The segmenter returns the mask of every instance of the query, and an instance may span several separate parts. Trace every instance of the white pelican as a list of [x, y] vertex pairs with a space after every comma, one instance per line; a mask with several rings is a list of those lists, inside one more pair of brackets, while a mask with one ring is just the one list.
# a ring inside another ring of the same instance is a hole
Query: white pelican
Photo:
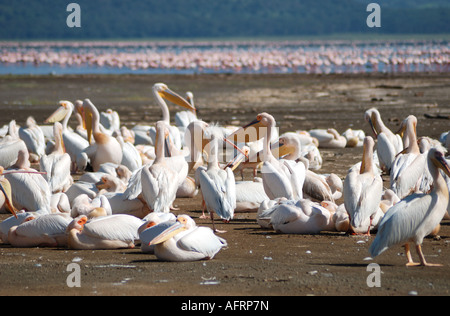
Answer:
[[65, 151], [69, 154], [71, 159], [72, 165], [72, 171], [76, 171], [76, 164], [78, 155], [86, 149], [89, 145], [87, 139], [74, 132], [69, 129], [68, 124], [74, 110], [74, 105], [69, 101], [59, 101], [60, 107], [44, 122], [49, 123], [53, 123], [58, 122], [62, 120], [62, 124], [63, 130], [62, 132]]
[[33, 117], [28, 117], [26, 124], [26, 128], [23, 127], [19, 128], [19, 136], [25, 143], [30, 154], [34, 154], [38, 156], [39, 160], [45, 153], [45, 149], [46, 145], [44, 135], [42, 131], [35, 121]]
[[[97, 109], [88, 98], [83, 102], [83, 106], [85, 113], [85, 118], [88, 135], [88, 140], [91, 145], [83, 151], [89, 159], [94, 171], [98, 171], [101, 165], [108, 162], [119, 164], [122, 162], [123, 155], [122, 148], [119, 143], [115, 138], [100, 131], [100, 117]], [[91, 136], [93, 136], [95, 143], [91, 144]]]
[[28, 150], [26, 145], [23, 140], [22, 141], [19, 137], [16, 123], [13, 119], [8, 126], [8, 135], [0, 141], [0, 165], [7, 169], [13, 165], [14, 165], [17, 160], [19, 150]]
[[178, 172], [169, 164], [168, 160], [165, 156], [165, 144], [169, 134], [165, 122], [161, 121], [156, 123], [157, 138], [156, 141], [156, 158], [154, 162], [151, 166], [147, 165], [136, 171], [131, 178], [127, 189], [123, 195], [128, 199], [133, 199], [138, 198], [141, 194], [150, 209], [156, 212], [168, 213], [176, 197], [177, 190], [181, 182]]
[[[197, 115], [197, 109], [195, 106], [194, 100], [194, 96], [192, 92], [188, 91], [187, 93], [186, 91], [186, 101], [188, 101], [194, 109], [195, 110], [177, 112], [175, 115], [175, 122], [176, 126], [180, 129], [181, 135], [184, 135], [186, 129], [189, 124], [193, 122], [198, 120]], [[184, 140], [182, 137], [182, 141], [184, 144]]]
[[284, 203], [276, 207], [276, 208], [271, 216], [270, 222], [274, 230], [286, 234], [317, 234], [323, 231], [335, 230], [335, 225], [332, 219], [332, 215], [329, 210], [318, 203], [311, 202], [310, 200], [304, 199], [297, 201], [295, 205]]
[[[170, 225], [174, 224], [176, 222], [177, 218], [174, 214], [170, 213], [154, 213], [154, 212], [149, 214], [142, 220], [146, 222], [138, 229], [139, 236], [142, 241], [142, 237], [141, 234], [147, 229], [155, 226], [165, 222], [170, 222], [169, 226]], [[153, 245], [148, 245], [148, 243], [142, 242], [141, 243], [141, 250], [143, 253], [154, 254], [154, 250], [155, 246]], [[164, 229], [160, 231], [162, 232]]]
[[362, 130], [353, 130], [349, 128], [341, 135], [346, 138], [347, 142], [346, 147], [362, 147], [363, 145], [365, 136], [366, 136], [364, 131]]
[[34, 215], [30, 215], [26, 218], [25, 222], [17, 226], [11, 228], [8, 235], [8, 242], [14, 247], [30, 248], [31, 247], [41, 247], [45, 246], [50, 247], [67, 246], [67, 239], [66, 230], [72, 219], [68, 214], [64, 214], [50, 214], [34, 217]]
[[96, 184], [97, 189], [99, 190], [98, 195], [102, 195], [108, 192], [115, 192], [122, 193], [126, 191], [127, 187], [126, 183], [125, 183], [117, 177], [108, 174], [104, 174], [101, 178]]
[[[407, 266], [437, 266], [427, 263], [421, 249], [424, 237], [428, 235], [438, 226], [447, 210], [449, 202], [449, 191], [446, 183], [439, 170], [442, 169], [447, 176], [450, 176], [450, 168], [445, 159], [443, 153], [433, 147], [428, 153], [427, 160], [429, 169], [434, 181], [433, 190], [428, 194], [413, 194], [405, 198], [388, 210], [380, 224], [378, 232], [376, 237], [369, 249], [370, 253], [373, 258], [381, 254], [389, 248], [398, 244], [404, 244], [408, 261]], [[409, 242], [414, 243], [420, 259], [420, 264], [413, 262], [410, 251]]]
[[210, 228], [196, 226], [195, 221], [187, 215], [179, 215], [175, 224], [170, 225], [169, 221], [152, 227], [142, 232], [140, 236], [142, 242], [151, 245], [155, 245], [154, 251], [157, 258], [163, 261], [186, 262], [191, 261], [208, 260], [213, 259], [218, 252], [223, 248], [228, 246], [225, 240], [216, 236]]
[[[195, 107], [183, 98], [176, 93], [169, 89], [167, 85], [162, 83], [158, 83], [153, 86], [152, 91], [155, 98], [162, 111], [162, 121], [164, 121], [166, 125], [169, 130], [170, 136], [176, 148], [181, 149], [182, 145], [180, 130], [176, 126], [172, 126], [170, 120], [170, 114], [169, 109], [164, 99], [165, 99], [175, 104], [186, 108], [195, 113]], [[156, 140], [156, 130], [153, 134], [151, 129], [150, 132], [151, 132], [150, 136]]]
[[222, 219], [226, 222], [228, 222], [233, 219], [236, 206], [236, 189], [234, 173], [229, 167], [224, 170], [220, 168], [218, 159], [219, 143], [221, 135], [217, 136], [214, 132], [211, 137], [208, 160], [208, 166], [206, 170], [202, 169], [199, 175], [200, 186], [205, 204], [206, 208], [210, 214], [214, 231], [216, 231], [214, 224], [214, 211]]
[[391, 168], [397, 154], [403, 150], [403, 143], [401, 138], [399, 134], [394, 134], [390, 129], [386, 127], [381, 118], [381, 116], [378, 110], [373, 108], [366, 111], [364, 116], [366, 121], [368, 121], [374, 133], [377, 140], [377, 154], [380, 162], [380, 166], [383, 170], [389, 174], [391, 172]]
[[303, 184], [305, 180], [306, 168], [304, 164], [300, 162], [298, 163], [292, 160], [277, 160], [273, 155], [270, 148], [270, 142], [272, 129], [276, 124], [275, 119], [270, 114], [262, 113], [257, 116], [256, 120], [238, 130], [234, 133], [227, 137], [230, 141], [236, 138], [238, 143], [245, 142], [246, 137], [251, 141], [264, 137], [264, 150], [262, 172], [262, 176], [264, 188], [267, 195], [270, 199], [275, 199], [279, 197], [286, 197], [287, 199], [298, 200], [303, 198]]
[[17, 219], [17, 209], [14, 207], [13, 202], [11, 190], [12, 190], [10, 182], [3, 176], [5, 172], [3, 167], [0, 166], [0, 210], [6, 210], [13, 214]]
[[423, 177], [426, 171], [426, 154], [421, 154], [417, 140], [416, 132], [417, 118], [411, 115], [402, 122], [402, 130], [405, 130], [406, 142], [405, 150], [400, 153], [395, 160], [392, 165], [390, 178], [392, 191], [401, 199], [412, 193], [419, 192], [426, 193], [429, 189], [430, 184], [424, 184], [424, 187], [421, 187]]
[[68, 246], [70, 249], [101, 250], [128, 248], [134, 248], [137, 240], [139, 241], [138, 230], [143, 224], [142, 220], [130, 215], [115, 215], [96, 218], [89, 221], [85, 215], [81, 215], [73, 220], [69, 225], [67, 229], [68, 237]]
[[65, 153], [62, 132], [62, 126], [58, 121], [54, 125], [54, 132], [55, 146], [51, 154], [42, 156], [40, 162], [40, 171], [47, 173], [43, 175], [49, 184], [50, 190], [52, 193], [65, 192], [73, 183], [73, 179], [70, 173], [71, 163], [71, 159], [69, 154]]
[[51, 192], [48, 184], [44, 177], [35, 170], [30, 168], [29, 156], [28, 151], [19, 151], [18, 159], [15, 165], [11, 167], [8, 171], [20, 171], [21, 173], [5, 173], [5, 176], [11, 184], [12, 198], [14, 205], [19, 209], [24, 209], [28, 211], [40, 211], [44, 213], [50, 213]]
[[373, 167], [373, 155], [374, 141], [372, 137], [365, 137], [362, 162], [360, 169], [358, 164], [351, 168], [348, 173], [344, 182], [344, 201], [346, 209], [350, 217], [352, 227], [355, 233], [367, 233], [369, 236], [372, 223], [372, 221], [378, 210], [380, 203], [383, 190], [383, 182], [381, 176], [377, 174]]
[[112, 211], [111, 206], [108, 199], [103, 195], [101, 195], [93, 199], [89, 198], [89, 195], [83, 194], [76, 197], [73, 201], [71, 211], [71, 217], [75, 218], [81, 215], [85, 215], [90, 219], [96, 217], [104, 216], [108, 216], [112, 215]]
[[[12, 216], [0, 222], [0, 240], [5, 244], [9, 244], [8, 237], [9, 232], [12, 227], [18, 226], [25, 222], [30, 215], [34, 215], [36, 213], [32, 213], [22, 212], [22, 211], [13, 216]], [[40, 215], [36, 215], [34, 216], [38, 216]]]
[[347, 144], [347, 139], [343, 136], [340, 135], [335, 129], [331, 128], [329, 129], [320, 129], [310, 130], [309, 133], [314, 138], [318, 139], [319, 143], [319, 148], [345, 148]]

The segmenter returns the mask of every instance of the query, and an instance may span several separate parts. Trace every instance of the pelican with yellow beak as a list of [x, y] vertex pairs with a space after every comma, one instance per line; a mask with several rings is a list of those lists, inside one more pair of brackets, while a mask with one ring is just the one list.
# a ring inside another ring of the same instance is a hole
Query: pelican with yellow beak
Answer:
[[262, 159], [263, 163], [262, 168], [262, 176], [264, 188], [267, 195], [271, 200], [282, 197], [294, 200], [298, 200], [303, 198], [303, 184], [305, 180], [306, 168], [303, 163], [290, 160], [281, 159], [279, 160], [274, 157], [270, 147], [270, 143], [272, 128], [276, 126], [276, 121], [269, 113], [262, 113], [257, 116], [256, 120], [238, 130], [226, 138], [237, 143], [245, 143], [255, 141], [264, 138], [264, 143]]
[[349, 215], [351, 226], [356, 234], [365, 234], [370, 235], [370, 230], [372, 225], [372, 221], [378, 210], [381, 200], [383, 189], [383, 182], [381, 177], [373, 167], [373, 155], [374, 141], [372, 137], [368, 136], [364, 141], [363, 158], [360, 168], [358, 164], [350, 169], [344, 182], [344, 199], [345, 207]]
[[[90, 146], [83, 151], [89, 159], [94, 171], [97, 172], [102, 164], [107, 163], [113, 163], [119, 165], [121, 164], [123, 156], [122, 147], [116, 138], [104, 133], [100, 129], [100, 115], [97, 109], [89, 99], [85, 99], [83, 103], [88, 139]], [[95, 142], [92, 144], [92, 136]]]
[[[176, 126], [172, 126], [170, 120], [170, 112], [167, 103], [164, 101], [166, 100], [177, 105], [185, 108], [191, 111], [195, 114], [196, 110], [194, 106], [186, 100], [176, 93], [170, 89], [166, 84], [162, 83], [158, 83], [153, 86], [152, 91], [155, 99], [162, 111], [162, 121], [164, 121], [167, 126], [169, 130], [170, 136], [176, 148], [181, 149], [182, 145], [180, 130]], [[152, 129], [150, 131], [150, 135], [155, 141], [156, 137], [156, 130]]]
[[[407, 266], [443, 266], [430, 264], [426, 261], [422, 251], [422, 247], [423, 239], [433, 231], [439, 224], [447, 211], [447, 207], [449, 203], [449, 193], [447, 184], [440, 172], [440, 168], [448, 176], [450, 176], [450, 168], [441, 151], [435, 148], [429, 150], [427, 157], [428, 167], [433, 179], [433, 190], [428, 194], [413, 194], [405, 198], [389, 209], [383, 218], [379, 226], [378, 233], [369, 250], [373, 259], [394, 245], [405, 245], [406, 255], [408, 261]], [[420, 259], [420, 263], [413, 262], [410, 251], [409, 242], [414, 243]]]
[[393, 163], [397, 154], [403, 150], [403, 143], [400, 135], [393, 133], [383, 122], [380, 113], [377, 109], [373, 108], [365, 111], [365, 120], [369, 123], [377, 141], [377, 153], [379, 160], [381, 168], [388, 174], [390, 174]]
[[186, 215], [179, 215], [175, 223], [167, 221], [155, 226], [153, 226], [145, 230], [140, 234], [141, 242], [151, 246], [155, 244], [154, 252], [157, 258], [163, 261], [180, 262], [184, 262], [204, 260], [208, 260], [213, 259], [218, 252], [223, 248], [227, 246], [226, 240], [215, 235], [211, 229], [206, 227], [198, 227], [193, 219]]
[[396, 158], [392, 166], [390, 178], [391, 182], [391, 190], [401, 199], [412, 193], [418, 192], [427, 193], [431, 184], [422, 181], [426, 171], [426, 155], [422, 154], [418, 145], [416, 132], [417, 120], [416, 116], [410, 115], [402, 122], [401, 130], [400, 131], [405, 134], [405, 141], [406, 147]]
[[[59, 101], [59, 107], [44, 123], [53, 123], [62, 121], [62, 134], [65, 152], [69, 154], [72, 164], [71, 172], [76, 171], [76, 162], [78, 155], [84, 151], [89, 145], [89, 142], [83, 137], [76, 133], [72, 131], [68, 128], [68, 123], [70, 119], [75, 108], [72, 102], [68, 101]], [[78, 116], [83, 116], [82, 109], [81, 105], [77, 109]]]

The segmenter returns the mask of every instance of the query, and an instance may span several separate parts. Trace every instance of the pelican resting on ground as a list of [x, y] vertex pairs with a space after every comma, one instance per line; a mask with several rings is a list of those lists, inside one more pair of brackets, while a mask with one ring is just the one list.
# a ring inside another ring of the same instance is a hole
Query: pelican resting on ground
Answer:
[[223, 248], [227, 246], [226, 240], [216, 236], [210, 228], [204, 227], [198, 227], [193, 219], [186, 215], [179, 215], [175, 224], [169, 221], [149, 228], [140, 234], [141, 242], [150, 245], [155, 245], [154, 252], [156, 256], [159, 260], [166, 261], [183, 262], [205, 260], [213, 259], [218, 252]]
[[115, 215], [97, 218], [90, 220], [83, 214], [72, 221], [67, 228], [68, 238], [68, 246], [70, 249], [103, 250], [112, 249], [131, 248], [135, 248], [135, 242], [139, 239], [138, 230], [143, 224], [142, 220], [130, 215]]
[[383, 182], [381, 176], [377, 174], [373, 167], [373, 156], [374, 140], [369, 136], [364, 139], [364, 149], [362, 162], [360, 167], [356, 165], [350, 169], [344, 182], [344, 201], [346, 209], [350, 217], [352, 230], [356, 233], [367, 233], [369, 236], [373, 219], [379, 208], [380, 203], [383, 190]]
[[18, 226], [11, 227], [8, 236], [8, 242], [14, 247], [26, 248], [37, 247], [62, 247], [67, 245], [67, 239], [66, 230], [72, 219], [68, 214], [48, 214], [34, 217], [34, 215], [30, 215], [24, 220], [26, 221]]
[[[170, 213], [154, 213], [154, 212], [147, 215], [143, 220], [145, 222], [138, 230], [139, 235], [141, 240], [143, 238], [141, 234], [146, 230], [162, 223], [167, 222], [171, 225], [176, 222], [177, 218], [174, 214]], [[143, 253], [154, 254], [155, 245], [150, 245], [144, 242], [141, 242], [141, 250]], [[165, 230], [162, 228], [161, 232]]]
[[[434, 181], [434, 189], [428, 194], [413, 194], [408, 196], [389, 209], [381, 222], [375, 239], [371, 245], [369, 250], [372, 257], [375, 258], [394, 245], [405, 245], [406, 254], [408, 261], [407, 266], [442, 266], [427, 263], [422, 251], [422, 247], [423, 239], [433, 231], [439, 224], [447, 211], [449, 200], [449, 191], [446, 183], [439, 170], [441, 169], [448, 176], [450, 176], [450, 168], [446, 161], [442, 152], [432, 147], [428, 153], [427, 160], [429, 169]], [[419, 256], [420, 263], [413, 262], [409, 245], [410, 242], [415, 244], [416, 250]]]

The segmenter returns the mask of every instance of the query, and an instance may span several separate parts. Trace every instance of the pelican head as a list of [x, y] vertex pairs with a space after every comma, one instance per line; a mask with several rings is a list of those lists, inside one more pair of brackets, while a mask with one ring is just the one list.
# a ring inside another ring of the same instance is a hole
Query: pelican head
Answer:
[[417, 118], [413, 115], [409, 115], [406, 119], [402, 121], [399, 131], [395, 134], [399, 134], [402, 138], [404, 134], [409, 128], [414, 131], [414, 134], [417, 135]]
[[243, 146], [243, 148], [238, 151], [237, 155], [229, 162], [225, 168], [231, 168], [232, 172], [233, 171], [248, 157], [250, 150], [251, 149], [247, 146]]
[[[164, 230], [149, 242], [149, 245], [156, 245], [164, 242], [170, 239], [180, 233], [196, 226], [195, 221], [190, 217], [186, 215], [181, 215], [177, 217], [176, 222], [170, 225], [166, 224], [170, 222], [161, 223], [169, 227]], [[156, 225], [155, 228], [160, 225]]]
[[272, 152], [275, 157], [281, 157], [285, 156], [289, 154], [293, 154], [301, 148], [301, 144], [299, 138], [294, 134], [287, 134], [280, 137], [277, 143], [273, 144], [271, 147]]
[[81, 215], [73, 220], [68, 226], [67, 228], [67, 232], [69, 232], [75, 229], [76, 230], [82, 232], [84, 228], [84, 226], [88, 221], [88, 217], [84, 215]]
[[196, 112], [194, 105], [193, 105], [176, 93], [169, 89], [167, 85], [162, 83], [158, 83], [153, 86], [153, 90], [154, 94], [175, 104], [183, 107], [187, 109], [188, 109], [194, 113]]
[[276, 122], [273, 116], [267, 113], [262, 113], [257, 116], [255, 120], [244, 126], [233, 133], [226, 138], [233, 141], [236, 143], [244, 143], [256, 141], [262, 138], [267, 134], [267, 130], [275, 126]]
[[373, 132], [375, 136], [376, 139], [379, 133], [380, 133], [380, 129], [378, 125], [378, 121], [380, 118], [381, 117], [379, 112], [376, 108], [372, 108], [366, 111], [364, 116], [365, 120], [369, 123]]
[[444, 155], [441, 151], [436, 148], [433, 148], [429, 150], [428, 157], [435, 167], [436, 167], [443, 170], [446, 175], [450, 177], [450, 167], [447, 162]]
[[44, 121], [45, 124], [59, 122], [63, 120], [74, 107], [73, 103], [69, 101], [60, 101], [59, 104], [59, 108]]

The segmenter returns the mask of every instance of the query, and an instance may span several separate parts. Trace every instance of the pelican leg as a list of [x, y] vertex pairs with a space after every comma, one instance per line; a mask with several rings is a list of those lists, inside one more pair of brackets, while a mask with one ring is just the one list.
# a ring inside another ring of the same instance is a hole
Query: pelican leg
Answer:
[[202, 199], [202, 216], [200, 216], [200, 219], [207, 219], [207, 216], [205, 214], [206, 209], [206, 205], [204, 199]]
[[421, 266], [432, 267], [441, 267], [444, 265], [438, 264], [431, 264], [427, 263], [423, 254], [421, 247], [421, 245], [416, 245], [416, 250], [419, 256], [421, 262], [420, 264]]
[[408, 258], [408, 263], [405, 265], [408, 267], [417, 266], [420, 264], [414, 262], [411, 255], [410, 248], [409, 244], [406, 244], [404, 245], [406, 253], [407, 260]]
[[211, 211], [210, 215], [212, 222], [213, 229], [214, 233], [220, 233], [218, 234], [226, 233], [226, 231], [218, 230], [215, 228], [214, 217], [214, 213], [212, 212]]

